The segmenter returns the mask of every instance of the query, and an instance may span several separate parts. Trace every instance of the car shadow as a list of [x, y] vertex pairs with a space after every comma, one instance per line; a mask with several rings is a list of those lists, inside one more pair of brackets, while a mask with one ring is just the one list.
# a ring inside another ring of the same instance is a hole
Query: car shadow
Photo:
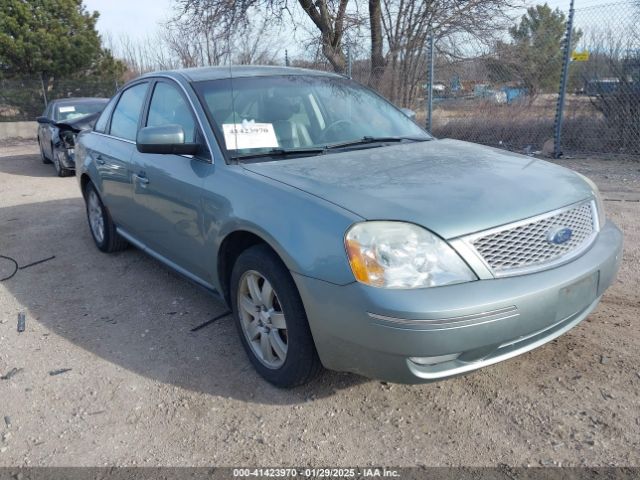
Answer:
[[34, 177], [53, 177], [57, 176], [54, 168], [52, 164], [43, 164], [38, 154], [25, 154], [23, 155], [19, 155], [4, 157], [0, 157], [0, 173], [12, 175], [16, 175]]
[[[86, 223], [83, 203], [80, 197], [0, 208], [0, 255], [10, 256], [22, 266], [56, 255], [53, 259], [17, 271], [14, 277], [1, 283], [27, 311], [28, 323], [36, 321], [55, 334], [109, 362], [153, 380], [208, 394], [270, 404], [294, 404], [328, 396], [341, 389], [369, 381], [356, 375], [327, 372], [309, 385], [288, 390], [277, 389], [264, 381], [253, 369], [241, 345], [232, 318], [223, 302], [171, 271], [159, 262], [133, 247], [116, 254], [103, 254], [96, 249]], [[13, 269], [11, 263], [0, 259], [0, 279]], [[222, 314], [215, 322], [194, 331], [197, 327]], [[82, 365], [67, 365], [80, 369]], [[28, 329], [21, 335], [30, 335]]]

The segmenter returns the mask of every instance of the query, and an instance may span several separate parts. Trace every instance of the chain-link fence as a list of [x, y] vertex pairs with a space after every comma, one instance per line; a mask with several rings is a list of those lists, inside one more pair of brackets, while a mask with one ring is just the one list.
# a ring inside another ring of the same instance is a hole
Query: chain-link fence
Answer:
[[613, 4], [576, 10], [574, 24], [583, 32], [577, 47], [579, 51], [589, 52], [578, 61], [571, 62], [569, 76], [570, 90], [564, 116], [562, 140], [564, 148], [568, 151], [640, 153], [640, 2]]
[[555, 42], [555, 48], [544, 50], [545, 46], [514, 47], [513, 43], [500, 43], [491, 53], [452, 61], [445, 57], [434, 56], [434, 84], [426, 86], [433, 91], [432, 130], [436, 136], [462, 139], [524, 152], [544, 151], [554, 154], [554, 136], [561, 138], [559, 150], [565, 153], [579, 152], [640, 154], [640, 5], [635, 2], [623, 2], [575, 10], [572, 33], [572, 44], [566, 53], [571, 54], [567, 73], [563, 116], [558, 120], [559, 95], [567, 27], [562, 38]]
[[24, 77], [20, 78], [0, 79], [0, 122], [7, 121], [27, 121], [32, 120], [41, 115], [49, 101], [60, 98], [79, 97], [111, 97], [119, 87], [116, 81], [91, 78], [67, 79], [53, 79], [46, 81], [36, 77]]
[[554, 120], [558, 94], [542, 92], [532, 95], [519, 79], [517, 74], [507, 65], [493, 56], [482, 56], [476, 58], [453, 61], [438, 58], [434, 66], [433, 105], [432, 131], [437, 137], [454, 138], [517, 150], [529, 151], [540, 148], [549, 139], [553, 138]]

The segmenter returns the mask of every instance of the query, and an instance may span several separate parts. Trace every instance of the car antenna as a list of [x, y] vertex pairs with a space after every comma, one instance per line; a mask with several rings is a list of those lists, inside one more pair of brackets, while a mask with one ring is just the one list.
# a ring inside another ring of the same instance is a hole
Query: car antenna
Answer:
[[[233, 79], [232, 62], [231, 53], [232, 51], [230, 39], [230, 29], [227, 29], [227, 55], [229, 72], [229, 76], [231, 95], [231, 101], [232, 117], [234, 137], [234, 145], [236, 151], [238, 144], [237, 133], [237, 125], [235, 105]], [[240, 163], [236, 156], [235, 163]]]

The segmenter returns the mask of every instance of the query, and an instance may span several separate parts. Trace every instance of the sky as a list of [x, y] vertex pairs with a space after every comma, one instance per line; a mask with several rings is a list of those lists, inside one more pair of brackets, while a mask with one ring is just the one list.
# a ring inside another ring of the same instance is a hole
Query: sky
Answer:
[[[84, 0], [84, 4], [92, 11], [96, 10], [100, 12], [100, 18], [97, 26], [100, 33], [104, 35], [108, 34], [115, 39], [124, 33], [133, 39], [142, 38], [154, 34], [158, 28], [158, 24], [171, 15], [171, 0]], [[575, 0], [575, 8], [578, 9], [607, 3], [607, 0]], [[557, 7], [564, 11], [569, 11], [569, 0], [546, 0], [553, 9]], [[545, 0], [527, 0], [528, 4], [541, 3]]]
[[[594, 7], [603, 6], [610, 4], [616, 4], [624, 2], [624, 0], [574, 0], [574, 9], [578, 10], [583, 9]], [[547, 0], [547, 3], [554, 8], [559, 8], [563, 11], [568, 12], [570, 3], [570, 0]], [[539, 3], [544, 3], [544, 0], [540, 0], [540, 2], [527, 2], [532, 4]]]
[[102, 36], [110, 36], [115, 42], [121, 35], [128, 35], [132, 40], [139, 39], [152, 35], [158, 30], [158, 24], [171, 15], [171, 0], [84, 0], [84, 4], [89, 11], [97, 11], [101, 14], [96, 27]]
[[[96, 10], [100, 12], [100, 16], [97, 26], [99, 32], [106, 40], [110, 40], [110, 45], [118, 45], [120, 37], [127, 36], [133, 41], [140, 40], [153, 35], [159, 30], [161, 23], [172, 15], [172, 0], [83, 0], [88, 10], [92, 11]], [[576, 9], [578, 10], [608, 3], [615, 0], [574, 0]], [[570, 0], [546, 0], [550, 6], [568, 12]], [[533, 5], [544, 2], [545, 0], [526, 0], [527, 5]]]

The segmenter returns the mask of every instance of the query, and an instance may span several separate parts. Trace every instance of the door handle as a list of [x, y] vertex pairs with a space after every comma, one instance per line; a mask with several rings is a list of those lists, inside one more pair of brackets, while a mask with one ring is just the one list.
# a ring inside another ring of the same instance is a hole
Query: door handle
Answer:
[[134, 172], [133, 176], [134, 180], [141, 184], [141, 185], [146, 186], [149, 182], [148, 178], [142, 174], [135, 174]]
[[96, 157], [96, 163], [100, 165], [104, 165], [106, 163], [101, 154], [98, 154]]

